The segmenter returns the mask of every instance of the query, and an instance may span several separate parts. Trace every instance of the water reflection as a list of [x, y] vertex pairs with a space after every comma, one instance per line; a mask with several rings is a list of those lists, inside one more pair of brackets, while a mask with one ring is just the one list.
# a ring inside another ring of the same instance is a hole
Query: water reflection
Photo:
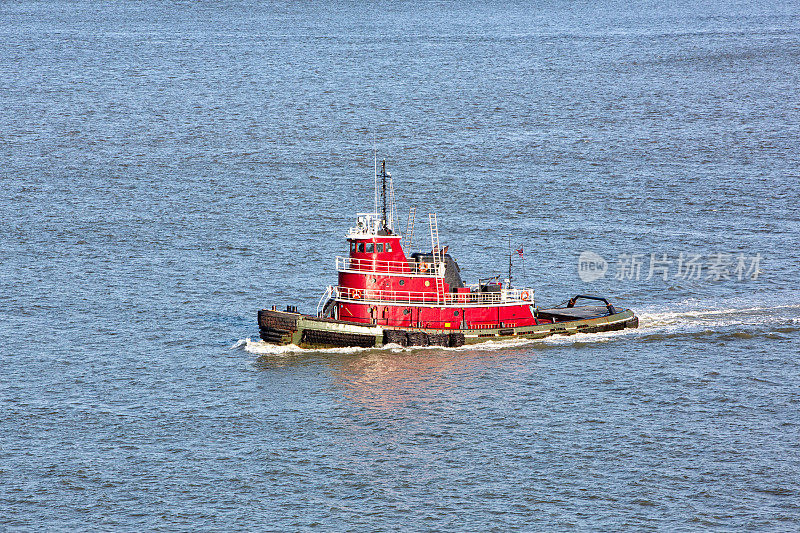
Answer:
[[520, 372], [529, 367], [527, 360], [535, 356], [530, 346], [523, 347], [510, 347], [492, 350], [482, 349], [443, 350], [439, 349], [391, 350], [365, 350], [359, 353], [314, 353], [306, 352], [283, 357], [263, 356], [256, 361], [256, 367], [262, 370], [313, 365], [323, 363], [332, 370], [331, 388], [342, 391], [341, 399], [361, 409], [390, 411], [402, 408], [412, 403], [432, 399], [441, 400], [461, 390], [492, 368], [501, 368], [504, 374]]
[[432, 350], [397, 353], [374, 353], [361, 357], [353, 358], [341, 365], [335, 373], [335, 383], [341, 387], [344, 399], [363, 408], [385, 411], [395, 410], [411, 403], [434, 397], [440, 399], [448, 394], [456, 386], [472, 379], [475, 374], [480, 372], [492, 358], [496, 359], [498, 355], [477, 354], [477, 353]]

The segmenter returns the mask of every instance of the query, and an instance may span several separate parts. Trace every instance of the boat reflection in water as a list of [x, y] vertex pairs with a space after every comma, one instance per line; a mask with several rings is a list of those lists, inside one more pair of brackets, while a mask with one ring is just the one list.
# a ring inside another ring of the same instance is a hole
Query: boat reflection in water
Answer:
[[362, 350], [357, 353], [341, 353], [319, 350], [301, 350], [287, 355], [263, 355], [254, 363], [257, 368], [264, 371], [296, 370], [300, 367], [323, 367], [329, 374], [317, 386], [330, 390], [338, 390], [342, 395], [334, 394], [335, 399], [351, 405], [361, 410], [384, 412], [396, 411], [415, 403], [428, 401], [449, 402], [464, 394], [464, 387], [478, 379], [490, 368], [501, 368], [504, 374], [528, 371], [532, 344], [528, 342], [484, 343], [478, 347], [451, 349], [394, 349]]

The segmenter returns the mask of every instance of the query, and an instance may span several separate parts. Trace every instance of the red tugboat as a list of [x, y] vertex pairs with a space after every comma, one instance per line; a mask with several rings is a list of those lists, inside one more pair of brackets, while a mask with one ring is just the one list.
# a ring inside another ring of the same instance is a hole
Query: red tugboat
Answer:
[[[414, 212], [412, 208], [405, 237], [393, 230], [394, 204], [387, 214], [386, 180], [391, 176], [386, 172], [384, 159], [380, 174], [375, 173], [375, 212], [358, 214], [357, 223], [347, 234], [349, 257], [336, 257], [338, 285], [329, 287], [321, 299], [314, 315], [300, 313], [291, 305], [284, 311], [263, 309], [257, 313], [260, 335], [265, 342], [276, 344], [294, 344], [304, 348], [361, 347], [381, 347], [388, 344], [404, 346], [443, 346], [454, 347], [486, 341], [518, 338], [535, 339], [557, 334], [591, 333], [638, 327], [638, 319], [631, 310], [614, 307], [605, 298], [581, 295], [571, 298], [565, 306], [541, 310], [535, 306], [533, 288], [512, 288], [509, 278], [502, 282], [496, 278], [481, 280], [467, 287], [461, 279], [458, 265], [445, 248], [440, 248], [436, 214], [429, 214], [431, 252], [406, 254], [403, 248], [409, 246], [413, 238]], [[382, 180], [383, 210], [378, 214], [378, 177]], [[578, 299], [594, 301], [594, 305], [575, 305]]]

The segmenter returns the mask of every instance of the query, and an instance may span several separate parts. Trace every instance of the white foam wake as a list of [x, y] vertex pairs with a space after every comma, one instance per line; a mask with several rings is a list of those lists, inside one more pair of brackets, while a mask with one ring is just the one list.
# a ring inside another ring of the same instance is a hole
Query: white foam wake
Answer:
[[507, 349], [529, 345], [538, 341], [523, 338], [481, 342], [480, 344], [457, 347], [423, 346], [403, 347], [397, 344], [388, 344], [380, 348], [371, 347], [311, 348], [303, 348], [293, 344], [285, 345], [274, 345], [261, 340], [254, 341], [249, 338], [238, 340], [230, 349], [243, 349], [248, 352], [258, 355], [277, 356], [286, 356], [302, 354], [355, 354], [368, 352], [399, 353], [425, 350], [464, 351], [491, 351]]
[[798, 324], [800, 305], [787, 305], [785, 306], [734, 308], [710, 309], [688, 309], [638, 313], [640, 320], [640, 328], [645, 329], [663, 328], [668, 329], [679, 327], [703, 327], [708, 329], [723, 328], [734, 326], [774, 326], [792, 324]]

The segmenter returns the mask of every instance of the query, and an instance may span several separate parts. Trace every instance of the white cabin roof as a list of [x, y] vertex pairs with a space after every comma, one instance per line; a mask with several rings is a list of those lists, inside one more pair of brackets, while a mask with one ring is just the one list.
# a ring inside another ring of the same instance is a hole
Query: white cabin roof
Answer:
[[393, 232], [389, 235], [379, 233], [383, 230], [383, 218], [377, 213], [357, 213], [357, 223], [355, 227], [348, 228], [347, 239], [364, 239], [376, 237], [390, 237], [401, 238], [401, 236], [395, 233], [390, 224], [386, 226]]

